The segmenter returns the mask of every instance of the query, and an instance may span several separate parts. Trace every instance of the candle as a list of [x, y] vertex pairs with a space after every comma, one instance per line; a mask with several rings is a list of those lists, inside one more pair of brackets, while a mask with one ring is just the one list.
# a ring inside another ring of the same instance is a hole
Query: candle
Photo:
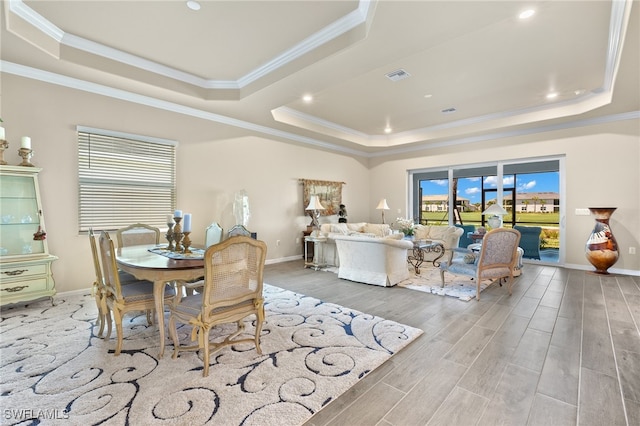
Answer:
[[181, 210], [175, 210], [174, 215], [174, 217], [178, 217], [181, 218], [183, 214]]
[[190, 213], [186, 213], [185, 215], [184, 213], [183, 226], [183, 232], [191, 232], [191, 215]]
[[170, 214], [168, 215], [167, 216], [167, 222], [168, 226], [169, 224], [173, 224], [174, 222], [173, 216]]
[[31, 149], [31, 141], [30, 137], [24, 136], [21, 139], [21, 148], [30, 149]]
[[2, 127], [0, 127], [0, 140], [4, 140], [5, 138], [5, 129]]

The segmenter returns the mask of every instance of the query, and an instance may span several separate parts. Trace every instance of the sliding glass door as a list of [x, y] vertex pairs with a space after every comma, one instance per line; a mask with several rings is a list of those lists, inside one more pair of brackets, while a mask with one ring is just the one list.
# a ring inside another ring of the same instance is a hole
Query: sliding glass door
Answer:
[[528, 259], [548, 263], [559, 263], [562, 257], [561, 248], [562, 233], [561, 226], [563, 199], [560, 191], [564, 157], [523, 161], [499, 162], [493, 164], [453, 166], [445, 169], [429, 169], [410, 171], [410, 177], [413, 205], [413, 216], [416, 222], [434, 225], [472, 225], [476, 228], [487, 226], [483, 213], [491, 204], [498, 203], [508, 212], [503, 218], [503, 227], [527, 227], [525, 231], [535, 231], [532, 236], [523, 234], [523, 239], [527, 239], [527, 244], [534, 244], [528, 239], [536, 237], [539, 228], [539, 241], [534, 241], [538, 248]]

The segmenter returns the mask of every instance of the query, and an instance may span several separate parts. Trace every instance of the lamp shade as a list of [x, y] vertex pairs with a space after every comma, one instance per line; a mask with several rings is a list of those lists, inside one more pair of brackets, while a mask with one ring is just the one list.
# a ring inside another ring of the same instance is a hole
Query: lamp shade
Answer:
[[481, 215], [496, 215], [498, 216], [507, 215], [508, 213], [503, 207], [498, 204], [493, 204], [481, 213], [483, 214]]
[[319, 197], [316, 195], [311, 195], [309, 203], [305, 210], [325, 210], [324, 206], [320, 203]]
[[388, 205], [387, 204], [386, 199], [381, 199], [376, 209], [384, 210], [388, 210], [390, 209]]

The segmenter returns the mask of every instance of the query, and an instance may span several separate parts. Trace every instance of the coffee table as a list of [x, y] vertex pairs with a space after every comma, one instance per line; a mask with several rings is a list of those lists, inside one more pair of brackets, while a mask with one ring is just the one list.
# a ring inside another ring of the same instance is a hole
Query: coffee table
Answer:
[[414, 268], [416, 275], [420, 275], [420, 267], [425, 260], [424, 255], [427, 253], [435, 253], [438, 255], [433, 259], [432, 263], [434, 267], [439, 267], [439, 263], [438, 260], [444, 256], [445, 252], [443, 244], [439, 242], [427, 240], [414, 240], [413, 245], [412, 254], [407, 257], [407, 260]]

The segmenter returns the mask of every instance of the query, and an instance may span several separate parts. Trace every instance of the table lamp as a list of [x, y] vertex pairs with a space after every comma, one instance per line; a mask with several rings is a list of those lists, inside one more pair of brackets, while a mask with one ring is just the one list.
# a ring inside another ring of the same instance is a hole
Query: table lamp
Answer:
[[390, 209], [386, 201], [386, 199], [381, 199], [377, 207], [375, 208], [382, 211], [382, 224], [385, 224], [385, 220], [384, 211]]
[[324, 206], [320, 202], [318, 195], [311, 195], [309, 203], [305, 210], [310, 211], [310, 215], [312, 219], [310, 226], [312, 226], [314, 230], [312, 235], [316, 236], [318, 235], [319, 225], [318, 218], [319, 220], [319, 210], [325, 210]]
[[483, 214], [481, 215], [490, 216], [486, 219], [489, 226], [493, 229], [501, 227], [503, 220], [502, 216], [503, 216], [509, 213], [501, 206], [497, 204], [493, 204], [481, 213]]

